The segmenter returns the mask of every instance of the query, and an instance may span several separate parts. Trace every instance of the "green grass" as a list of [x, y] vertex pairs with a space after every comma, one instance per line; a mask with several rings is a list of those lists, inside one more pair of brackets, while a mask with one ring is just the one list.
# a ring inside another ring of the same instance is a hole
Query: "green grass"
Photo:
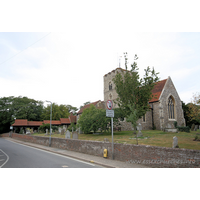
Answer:
[[[196, 133], [200, 133], [200, 131], [193, 131], [189, 133], [184, 132], [174, 133], [170, 133], [157, 130], [144, 130], [143, 132], [142, 130], [143, 137], [139, 138], [138, 143], [140, 145], [160, 146], [163, 147], [172, 147], [173, 137], [176, 136], [178, 137], [178, 142], [179, 148], [192, 149], [196, 150], [200, 150], [200, 141], [193, 141], [196, 135]], [[136, 141], [135, 136], [132, 131], [122, 131], [120, 132], [114, 132], [114, 143], [136, 144]], [[82, 140], [103, 141], [106, 137], [111, 143], [112, 139], [111, 133], [107, 132], [108, 133], [103, 133], [102, 135], [84, 134], [79, 134], [79, 139]], [[65, 138], [65, 135], [55, 134], [53, 134], [52, 137]], [[45, 136], [45, 133], [43, 134], [34, 134], [32, 135], [39, 136]], [[200, 135], [197, 136], [200, 138]]]

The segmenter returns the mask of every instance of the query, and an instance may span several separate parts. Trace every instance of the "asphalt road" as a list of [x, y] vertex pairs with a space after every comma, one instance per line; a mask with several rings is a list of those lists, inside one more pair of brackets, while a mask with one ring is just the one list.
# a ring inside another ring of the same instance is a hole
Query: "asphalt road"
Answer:
[[0, 168], [98, 168], [102, 167], [95, 164], [89, 163], [72, 158], [65, 156], [53, 153], [24, 145], [20, 144], [0, 138]]

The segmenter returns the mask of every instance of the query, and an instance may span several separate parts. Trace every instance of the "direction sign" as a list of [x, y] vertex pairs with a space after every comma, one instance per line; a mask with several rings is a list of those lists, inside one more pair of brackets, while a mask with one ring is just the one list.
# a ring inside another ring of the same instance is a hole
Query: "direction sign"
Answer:
[[108, 100], [106, 105], [107, 105], [108, 110], [110, 110], [114, 107], [113, 106], [112, 100]]
[[109, 117], [114, 118], [114, 110], [108, 110], [107, 108], [106, 113], [106, 117]]

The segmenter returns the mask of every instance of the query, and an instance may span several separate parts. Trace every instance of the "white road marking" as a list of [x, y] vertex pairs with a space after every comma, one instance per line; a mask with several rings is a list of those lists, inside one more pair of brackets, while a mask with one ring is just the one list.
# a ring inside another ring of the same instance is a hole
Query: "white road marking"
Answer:
[[4, 161], [6, 159], [4, 159], [0, 160], [0, 161]]
[[21, 145], [27, 147], [42, 151], [48, 153], [56, 155], [62, 157], [66, 158], [79, 162], [89, 165], [94, 166], [96, 165], [89, 163], [76, 159], [66, 156], [58, 154], [44, 150], [37, 148], [33, 147], [18, 143], [13, 141], [7, 140], [8, 141]]
[[[7, 156], [7, 160], [0, 166], [0, 168], [4, 166], [8, 161], [9, 160], [9, 156], [2, 150], [0, 148], [0, 151], [6, 155]], [[5, 160], [5, 159], [4, 158], [4, 160]]]
[[0, 156], [4, 156], [5, 155], [0, 155]]

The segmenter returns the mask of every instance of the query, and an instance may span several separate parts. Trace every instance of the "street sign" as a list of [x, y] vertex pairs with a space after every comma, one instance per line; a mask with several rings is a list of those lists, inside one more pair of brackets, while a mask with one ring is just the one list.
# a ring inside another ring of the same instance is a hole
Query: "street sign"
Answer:
[[113, 106], [112, 100], [108, 100], [106, 105], [107, 105], [108, 110], [110, 110], [114, 107]]
[[114, 118], [114, 110], [108, 110], [107, 108], [106, 113], [106, 117], [109, 117]]

